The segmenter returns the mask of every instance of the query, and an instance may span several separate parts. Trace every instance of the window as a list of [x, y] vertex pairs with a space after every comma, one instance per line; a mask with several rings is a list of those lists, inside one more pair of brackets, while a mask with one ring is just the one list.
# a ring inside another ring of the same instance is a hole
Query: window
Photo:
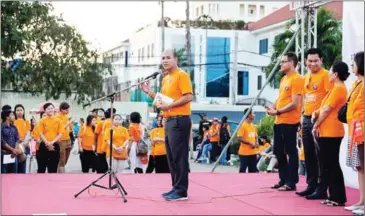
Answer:
[[259, 54], [264, 54], [268, 53], [268, 39], [262, 39], [261, 41], [260, 39], [259, 46]]
[[216, 5], [217, 4], [213, 4], [212, 7], [212, 12], [215, 12], [215, 8], [217, 7], [215, 7]]
[[199, 14], [203, 15], [204, 13], [204, 6], [202, 4], [201, 9], [201, 13]]
[[143, 63], [144, 59], [144, 48], [142, 48], [141, 55], [141, 60]]
[[208, 7], [208, 13], [212, 12], [211, 11], [211, 4], [209, 4]]
[[229, 78], [230, 64], [230, 55], [220, 55], [223, 53], [229, 53], [231, 46], [230, 42], [230, 38], [214, 37], [208, 37], [206, 47], [206, 97], [229, 97], [229, 88], [230, 82]]
[[151, 44], [151, 57], [154, 57], [154, 44]]
[[237, 94], [240, 95], [248, 95], [249, 93], [249, 75], [247, 71], [238, 71], [238, 79]]
[[265, 14], [265, 6], [261, 5], [260, 8], [260, 15], [262, 18]]
[[219, 13], [219, 4], [217, 4], [216, 7], [216, 12]]
[[197, 7], [196, 10], [196, 16], [199, 16], [199, 7]]
[[149, 59], [150, 55], [150, 45], [148, 45], [147, 48], [147, 59]]
[[259, 75], [257, 81], [257, 90], [261, 90], [262, 86], [262, 75]]
[[138, 49], [138, 64], [140, 61], [140, 49]]
[[239, 7], [239, 14], [242, 16], [244, 16], [244, 11], [245, 9], [244, 4], [240, 4]]
[[252, 16], [256, 16], [256, 5], [248, 5], [249, 15]]

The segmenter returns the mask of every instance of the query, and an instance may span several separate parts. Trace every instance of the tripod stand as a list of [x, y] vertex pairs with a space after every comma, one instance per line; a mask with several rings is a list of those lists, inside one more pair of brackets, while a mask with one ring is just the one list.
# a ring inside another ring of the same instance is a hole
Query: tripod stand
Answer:
[[[110, 128], [110, 144], [109, 148], [110, 152], [109, 163], [108, 171], [101, 176], [99, 178], [92, 182], [78, 193], [74, 195], [76, 199], [79, 195], [92, 186], [94, 186], [108, 190], [111, 190], [118, 189], [123, 198], [123, 199], [126, 204], [127, 200], [126, 197], [127, 193], [126, 191], [116, 176], [114, 171], [112, 169], [112, 161], [113, 131], [112, 126]], [[156, 78], [159, 73], [157, 73], [157, 72], [152, 75], [147, 78], [149, 79], [146, 79], [138, 83], [116, 92], [114, 92], [108, 95], [101, 98], [88, 103], [84, 105], [84, 108], [98, 101], [105, 100], [103, 99], [109, 98], [111, 104], [110, 105], [110, 120], [112, 125], [113, 116], [113, 111], [114, 97], [117, 93], [126, 91], [130, 89], [135, 86], [139, 86], [139, 85], [148, 81]], [[109, 177], [109, 183], [107, 187], [98, 184], [96, 183], [108, 175]], [[114, 180], [115, 185], [112, 185], [112, 180]]]

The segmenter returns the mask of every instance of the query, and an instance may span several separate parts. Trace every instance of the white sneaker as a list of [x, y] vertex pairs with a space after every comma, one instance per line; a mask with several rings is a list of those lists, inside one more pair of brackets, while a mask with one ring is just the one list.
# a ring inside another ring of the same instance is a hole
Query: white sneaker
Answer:
[[345, 210], [349, 211], [353, 211], [358, 209], [362, 206], [353, 205], [351, 206], [344, 207]]
[[358, 209], [354, 210], [351, 212], [357, 215], [364, 215], [364, 209], [362, 208], [360, 208]]

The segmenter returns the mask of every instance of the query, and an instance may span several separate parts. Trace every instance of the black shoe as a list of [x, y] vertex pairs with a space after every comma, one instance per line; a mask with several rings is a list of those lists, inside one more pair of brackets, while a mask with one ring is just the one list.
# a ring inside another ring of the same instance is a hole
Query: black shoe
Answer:
[[327, 199], [327, 195], [325, 194], [321, 194], [317, 192], [315, 192], [310, 195], [306, 196], [306, 199], [311, 200], [325, 200]]
[[174, 191], [174, 189], [173, 189], [170, 191], [162, 194], [163, 198], [164, 197], [171, 195]]
[[282, 183], [280, 182], [276, 184], [271, 187], [273, 189], [277, 189], [285, 185], [285, 183]]
[[304, 197], [312, 194], [316, 191], [310, 188], [306, 188], [305, 190], [298, 192], [296, 192], [296, 194], [303, 197]]

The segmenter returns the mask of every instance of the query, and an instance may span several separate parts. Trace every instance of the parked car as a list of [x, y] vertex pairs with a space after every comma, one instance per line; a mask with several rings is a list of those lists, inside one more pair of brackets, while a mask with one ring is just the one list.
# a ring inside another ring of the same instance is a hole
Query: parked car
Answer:
[[[192, 128], [193, 138], [193, 150], [196, 151], [196, 147], [199, 143], [200, 145], [201, 140], [199, 138], [199, 124], [193, 124]], [[227, 122], [230, 127], [231, 131], [232, 134], [237, 128], [239, 124], [239, 122], [232, 121], [228, 120], [228, 122]]]

